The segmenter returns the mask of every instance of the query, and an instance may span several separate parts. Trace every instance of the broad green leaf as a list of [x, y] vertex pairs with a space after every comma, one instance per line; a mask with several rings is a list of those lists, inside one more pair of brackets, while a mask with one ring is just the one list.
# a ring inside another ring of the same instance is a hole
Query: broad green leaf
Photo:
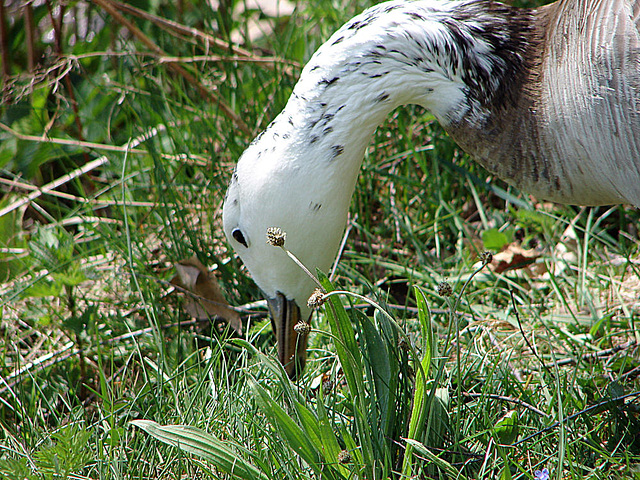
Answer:
[[515, 410], [511, 410], [504, 415], [495, 425], [492, 429], [497, 437], [498, 443], [502, 445], [512, 445], [517, 438], [519, 430], [519, 420], [517, 412]]
[[84, 272], [80, 270], [78, 266], [74, 266], [62, 272], [52, 273], [52, 276], [56, 282], [62, 285], [66, 286], [71, 287], [79, 285], [86, 280], [86, 276]]
[[[364, 401], [371, 395], [366, 388], [363, 376], [363, 366], [362, 353], [355, 337], [355, 331], [349, 316], [346, 312], [340, 298], [334, 295], [328, 298], [325, 310], [332, 334], [335, 339], [335, 346], [349, 389], [349, 393], [353, 402], [352, 407], [356, 413], [355, 418], [361, 444], [364, 461], [367, 465], [373, 465], [374, 459], [370, 456], [374, 450], [371, 441], [371, 426], [363, 420], [368, 417], [366, 413], [370, 407]], [[318, 278], [327, 292], [334, 291], [333, 286], [326, 276], [318, 270]]]
[[21, 296], [24, 298], [34, 298], [57, 297], [61, 296], [63, 287], [63, 285], [57, 282], [53, 282], [46, 279], [41, 279], [30, 286], [22, 292]]
[[508, 232], [501, 231], [495, 228], [492, 228], [482, 232], [482, 238], [485, 249], [489, 250], [500, 251], [504, 246], [509, 244], [513, 240], [513, 235]]
[[[355, 336], [354, 329], [341, 301], [336, 295], [329, 297], [326, 309], [328, 319], [332, 334], [336, 337], [336, 349], [350, 390], [354, 395], [358, 392], [363, 392], [362, 379], [362, 363], [361, 354]], [[330, 292], [334, 290], [333, 286], [327, 278], [322, 272], [318, 272], [319, 279], [326, 291]]]
[[167, 425], [163, 426], [153, 421], [147, 420], [135, 420], [130, 422], [163, 443], [174, 446], [185, 452], [193, 454], [210, 462], [220, 470], [235, 477], [250, 480], [254, 479], [259, 480], [268, 478], [264, 473], [235, 453], [230, 446], [204, 431], [196, 427], [185, 425]]
[[281, 431], [283, 436], [290, 448], [303, 458], [306, 463], [318, 473], [322, 473], [323, 462], [320, 454], [305, 431], [298, 425], [293, 420], [269, 395], [255, 380], [251, 379], [249, 384], [255, 395], [256, 400], [261, 410], [267, 417], [272, 425], [276, 428]]
[[[418, 317], [420, 324], [422, 339], [422, 359], [416, 369], [415, 389], [414, 393], [413, 406], [409, 425], [408, 438], [413, 439], [420, 438], [425, 427], [429, 428], [431, 422], [426, 422], [429, 409], [430, 397], [427, 390], [428, 377], [434, 350], [433, 334], [431, 324], [430, 314], [426, 298], [422, 290], [416, 287], [415, 289], [418, 311]], [[403, 474], [407, 476], [412, 476], [412, 445], [408, 444], [403, 463]]]
[[[317, 401], [318, 417], [318, 425], [322, 447], [326, 459], [337, 459], [341, 449], [336, 435], [330, 423], [326, 410], [322, 391], [322, 387], [320, 387]], [[349, 472], [345, 467], [338, 465], [339, 471], [347, 476]]]
[[376, 400], [378, 407], [382, 432], [387, 433], [390, 409], [395, 408], [390, 403], [391, 393], [389, 389], [391, 384], [391, 370], [390, 361], [387, 348], [381, 336], [369, 318], [362, 314], [361, 319], [361, 324], [367, 351], [367, 356], [368, 364], [371, 370], [371, 375], [375, 388]]
[[302, 429], [311, 443], [316, 446], [317, 450], [321, 451], [323, 445], [321, 439], [321, 434], [318, 419], [308, 408], [296, 400], [295, 399], [291, 399], [294, 405]]

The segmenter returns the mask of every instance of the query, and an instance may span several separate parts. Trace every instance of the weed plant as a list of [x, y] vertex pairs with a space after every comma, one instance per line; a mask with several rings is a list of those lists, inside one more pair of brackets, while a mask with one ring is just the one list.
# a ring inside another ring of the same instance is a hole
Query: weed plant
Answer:
[[[44, 1], [1, 3], [2, 93], [0, 119], [0, 479], [290, 478], [401, 479], [416, 478], [533, 479], [640, 478], [640, 264], [637, 210], [623, 207], [579, 208], [540, 203], [490, 176], [455, 146], [429, 113], [413, 106], [398, 109], [378, 130], [367, 153], [350, 211], [349, 234], [335, 272], [318, 272], [324, 303], [313, 316], [308, 365], [300, 381], [292, 384], [277, 362], [273, 336], [256, 288], [224, 239], [219, 213], [232, 168], [245, 147], [283, 107], [305, 62], [335, 29], [371, 3], [318, 0], [262, 12], [242, 2], [159, 1], [123, 5], [112, 0]], [[193, 313], [191, 296], [171, 283], [178, 262], [194, 256], [209, 269], [232, 305], [242, 306], [244, 329], [238, 334], [217, 319]]]

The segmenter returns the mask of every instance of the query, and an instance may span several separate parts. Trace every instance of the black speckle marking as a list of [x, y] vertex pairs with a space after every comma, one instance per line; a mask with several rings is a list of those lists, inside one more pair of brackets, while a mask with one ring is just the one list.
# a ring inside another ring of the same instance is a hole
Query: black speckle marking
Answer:
[[258, 143], [263, 136], [265, 132], [265, 130], [262, 130], [251, 143], [251, 145]]
[[293, 120], [291, 116], [289, 116], [288, 119], [288, 123], [293, 126], [294, 126], [294, 124]]
[[324, 85], [327, 87], [335, 84], [339, 79], [337, 76], [330, 79], [324, 79], [319, 82], [319, 85]]
[[319, 137], [317, 135], [313, 135], [311, 138], [309, 143], [312, 144], [316, 143], [318, 141]]
[[389, 95], [387, 92], [383, 92], [375, 98], [375, 103], [380, 103], [388, 100], [389, 99]]
[[365, 26], [365, 23], [361, 21], [354, 21], [349, 25], [348, 29], [356, 31]]
[[414, 12], [408, 12], [407, 15], [416, 20], [418, 20], [425, 21], [426, 19], [424, 16], [418, 13]]
[[242, 232], [239, 228], [235, 228], [232, 232], [232, 235], [235, 240], [246, 248], [248, 248], [248, 244]]
[[541, 173], [542, 173], [542, 177], [550, 183], [551, 181], [551, 175], [550, 177], [549, 167], [548, 163], [545, 162], [544, 166]]
[[332, 147], [332, 160], [341, 155], [344, 153], [344, 146], [342, 145], [335, 145], [333, 146]]
[[288, 133], [286, 133], [282, 135], [282, 138], [285, 139], [285, 140], [290, 138], [290, 134]]
[[344, 40], [344, 36], [341, 36], [337, 38], [332, 44], [332, 45], [336, 45], [343, 41]]
[[323, 115], [320, 120], [320, 126], [323, 127], [329, 124], [330, 121], [334, 118], [335, 114], [334, 114], [327, 113]]
[[333, 132], [333, 127], [329, 126], [323, 130], [323, 135], [326, 135], [332, 132]]
[[310, 71], [314, 71], [320, 68], [320, 66], [318, 65], [313, 66], [310, 70]]
[[403, 52], [396, 49], [394, 49], [389, 52], [403, 57], [408, 58], [407, 54]]
[[311, 202], [309, 206], [310, 210], [315, 213], [315, 212], [319, 211], [322, 207], [322, 204], [318, 203]]

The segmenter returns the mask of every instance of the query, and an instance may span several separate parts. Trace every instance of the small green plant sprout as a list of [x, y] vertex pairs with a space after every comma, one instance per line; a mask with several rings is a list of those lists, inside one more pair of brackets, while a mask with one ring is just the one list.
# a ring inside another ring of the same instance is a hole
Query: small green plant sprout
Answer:
[[517, 411], [511, 410], [498, 420], [493, 428], [493, 431], [499, 444], [504, 445], [511, 445], [517, 440], [519, 431], [519, 420]]

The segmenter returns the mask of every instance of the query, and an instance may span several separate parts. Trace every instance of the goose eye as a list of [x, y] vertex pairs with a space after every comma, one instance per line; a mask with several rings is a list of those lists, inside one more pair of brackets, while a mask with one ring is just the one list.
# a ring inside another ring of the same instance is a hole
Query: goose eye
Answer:
[[244, 246], [248, 248], [248, 245], [246, 240], [241, 230], [237, 228], [232, 231], [232, 235], [235, 240]]

